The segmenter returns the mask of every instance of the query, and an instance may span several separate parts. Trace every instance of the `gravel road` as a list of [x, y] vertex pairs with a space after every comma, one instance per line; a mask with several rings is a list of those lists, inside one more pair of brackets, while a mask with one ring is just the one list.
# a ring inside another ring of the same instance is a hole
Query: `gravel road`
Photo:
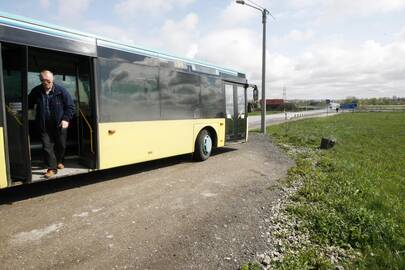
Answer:
[[269, 138], [256, 134], [250, 134], [250, 142], [220, 149], [207, 162], [193, 163], [188, 155], [75, 177], [13, 188], [0, 192], [0, 260], [2, 269], [205, 269], [236, 269], [242, 264], [266, 248], [266, 239], [262, 234], [265, 213], [277, 199], [278, 193], [277, 188], [278, 180], [284, 177], [292, 162], [269, 142]]

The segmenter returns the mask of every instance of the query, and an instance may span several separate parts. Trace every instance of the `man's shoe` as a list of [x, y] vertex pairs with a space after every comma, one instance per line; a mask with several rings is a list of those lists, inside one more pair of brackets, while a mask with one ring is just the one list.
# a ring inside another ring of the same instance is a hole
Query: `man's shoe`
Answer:
[[57, 163], [57, 168], [60, 169], [64, 169], [65, 168], [64, 164], [60, 163], [58, 165]]
[[46, 173], [45, 172], [44, 177], [48, 179], [56, 175], [56, 170], [48, 169]]

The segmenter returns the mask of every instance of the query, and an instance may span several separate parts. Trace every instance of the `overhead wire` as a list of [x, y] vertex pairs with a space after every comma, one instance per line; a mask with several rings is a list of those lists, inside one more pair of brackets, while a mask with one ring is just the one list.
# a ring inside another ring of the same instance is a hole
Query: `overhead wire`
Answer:
[[254, 5], [263, 9], [266, 9], [264, 7], [250, 0], [245, 0], [248, 2]]
[[264, 10], [267, 10], [268, 14], [275, 20], [273, 21], [277, 21], [276, 19], [271, 12], [262, 6], [258, 4], [251, 0], [245, 0], [245, 1], [250, 3], [251, 4]]

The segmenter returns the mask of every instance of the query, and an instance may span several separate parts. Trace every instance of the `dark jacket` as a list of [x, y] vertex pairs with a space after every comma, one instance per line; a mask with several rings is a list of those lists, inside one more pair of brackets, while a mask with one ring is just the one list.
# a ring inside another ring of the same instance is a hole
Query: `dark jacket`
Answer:
[[[50, 110], [51, 114], [51, 119], [54, 119], [56, 127], [58, 127], [62, 120], [69, 121], [71, 120], [74, 114], [75, 110], [75, 106], [71, 96], [66, 89], [59, 85], [55, 84], [53, 89], [54, 93], [49, 105]], [[41, 130], [45, 130], [45, 109], [42, 94], [44, 90], [42, 85], [39, 85], [33, 88], [28, 98], [28, 104], [30, 109], [32, 109], [36, 103], [36, 119], [37, 125]]]

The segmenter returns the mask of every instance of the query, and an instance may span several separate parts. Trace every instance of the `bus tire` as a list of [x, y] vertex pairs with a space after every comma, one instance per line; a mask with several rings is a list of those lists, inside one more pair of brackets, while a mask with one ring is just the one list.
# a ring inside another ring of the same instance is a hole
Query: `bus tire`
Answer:
[[199, 161], [203, 161], [207, 160], [210, 156], [212, 152], [213, 146], [213, 139], [209, 131], [205, 129], [203, 129], [198, 135], [195, 144], [195, 149], [193, 157], [194, 157], [194, 160]]

